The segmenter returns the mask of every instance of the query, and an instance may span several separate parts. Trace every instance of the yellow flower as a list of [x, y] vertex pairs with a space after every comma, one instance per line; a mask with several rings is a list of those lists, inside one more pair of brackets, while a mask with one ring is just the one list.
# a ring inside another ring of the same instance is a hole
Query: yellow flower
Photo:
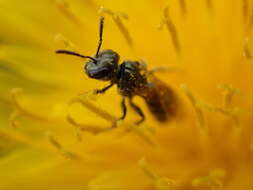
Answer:
[[[9, 190], [18, 189], [87, 190], [119, 190], [212, 189], [249, 190], [253, 188], [253, 164], [252, 113], [253, 109], [252, 98], [252, 85], [253, 79], [251, 30], [253, 21], [252, 12], [253, 2], [249, 0], [234, 1], [228, 0], [182, 0], [158, 1], [74, 0], [56, 0], [36, 1], [2, 0], [0, 4], [0, 43], [0, 76], [1, 80], [0, 113], [0, 189]], [[121, 98], [115, 86], [103, 95], [95, 96], [87, 92], [104, 87], [107, 83], [88, 78], [83, 71], [84, 61], [74, 57], [54, 54], [57, 49], [67, 49], [93, 56], [97, 48], [99, 20], [100, 15], [105, 15], [105, 24], [102, 49], [112, 49], [119, 53], [122, 61], [126, 59], [147, 61], [149, 69], [161, 66], [171, 68], [170, 72], [158, 72], [154, 74], [167, 84], [176, 93], [180, 103], [177, 109], [180, 114], [167, 123], [160, 123], [155, 120], [142, 99], [136, 98], [135, 102], [143, 108], [147, 120], [139, 126], [135, 126], [134, 121], [139, 118], [130, 108], [125, 121], [118, 123], [117, 129], [107, 130], [115, 119], [121, 115], [120, 102]]]

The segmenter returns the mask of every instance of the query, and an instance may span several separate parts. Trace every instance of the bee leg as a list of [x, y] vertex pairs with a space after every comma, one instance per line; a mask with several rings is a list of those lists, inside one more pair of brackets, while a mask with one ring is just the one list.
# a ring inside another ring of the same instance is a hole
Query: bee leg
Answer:
[[124, 96], [121, 102], [121, 108], [123, 112], [122, 116], [113, 123], [112, 127], [116, 127], [117, 126], [117, 122], [121, 120], [124, 120], [126, 116], [127, 110], [126, 103], [125, 102], [125, 98]]
[[111, 83], [111, 84], [101, 89], [98, 89], [93, 92], [96, 94], [103, 94], [104, 93], [115, 84], [113, 83]]
[[140, 120], [136, 122], [136, 125], [138, 125], [142, 123], [145, 119], [145, 115], [144, 114], [140, 107], [135, 104], [132, 99], [133, 98], [129, 98], [129, 102], [131, 106], [138, 115], [142, 117], [141, 118]]
[[122, 107], [123, 115], [118, 119], [120, 120], [124, 120], [125, 116], [126, 118], [127, 109], [125, 101], [125, 97], [123, 97], [121, 104], [121, 109]]

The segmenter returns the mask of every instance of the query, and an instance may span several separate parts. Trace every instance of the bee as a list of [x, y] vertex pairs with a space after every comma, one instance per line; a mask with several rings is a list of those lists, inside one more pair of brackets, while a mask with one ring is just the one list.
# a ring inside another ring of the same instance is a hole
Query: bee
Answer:
[[93, 57], [84, 55], [74, 52], [66, 50], [57, 50], [56, 53], [61, 54], [67, 54], [77, 56], [82, 58], [89, 59], [86, 63], [84, 67], [85, 72], [89, 77], [97, 80], [108, 81], [111, 83], [102, 89], [98, 89], [94, 90], [94, 94], [102, 94], [109, 90], [112, 86], [117, 85], [119, 93], [122, 97], [121, 105], [122, 111], [121, 117], [117, 119], [115, 123], [120, 120], [124, 120], [126, 116], [127, 112], [126, 100], [128, 100], [130, 105], [133, 109], [141, 118], [135, 123], [138, 125], [142, 123], [145, 119], [145, 115], [140, 107], [134, 103], [133, 98], [135, 96], [139, 96], [143, 98], [152, 114], [154, 115], [157, 120], [161, 122], [165, 122], [171, 119], [176, 112], [177, 104], [176, 97], [174, 91], [163, 82], [156, 77], [154, 75], [152, 71], [148, 71], [145, 64], [138, 61], [124, 60], [120, 65], [119, 62], [120, 57], [118, 53], [110, 49], [100, 51], [102, 43], [104, 23], [104, 17], [100, 17], [99, 38], [99, 42], [98, 47], [96, 53]]

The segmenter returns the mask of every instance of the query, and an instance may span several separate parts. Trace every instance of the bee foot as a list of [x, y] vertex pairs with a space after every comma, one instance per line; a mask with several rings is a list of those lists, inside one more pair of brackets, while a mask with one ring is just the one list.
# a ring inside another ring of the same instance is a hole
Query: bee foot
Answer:
[[121, 125], [123, 121], [124, 120], [121, 119], [117, 120], [112, 124], [111, 128], [115, 128]]

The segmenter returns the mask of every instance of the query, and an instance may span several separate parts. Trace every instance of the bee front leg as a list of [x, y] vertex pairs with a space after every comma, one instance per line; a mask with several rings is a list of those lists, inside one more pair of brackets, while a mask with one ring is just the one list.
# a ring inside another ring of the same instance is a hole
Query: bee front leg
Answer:
[[113, 83], [111, 83], [111, 84], [101, 89], [94, 90], [94, 93], [97, 94], [103, 94], [104, 93], [115, 84]]
[[138, 115], [142, 117], [141, 118], [140, 120], [136, 122], [136, 125], [138, 125], [142, 123], [145, 119], [145, 115], [144, 114], [140, 107], [135, 104], [132, 99], [133, 98], [129, 98], [129, 102], [131, 106]]

